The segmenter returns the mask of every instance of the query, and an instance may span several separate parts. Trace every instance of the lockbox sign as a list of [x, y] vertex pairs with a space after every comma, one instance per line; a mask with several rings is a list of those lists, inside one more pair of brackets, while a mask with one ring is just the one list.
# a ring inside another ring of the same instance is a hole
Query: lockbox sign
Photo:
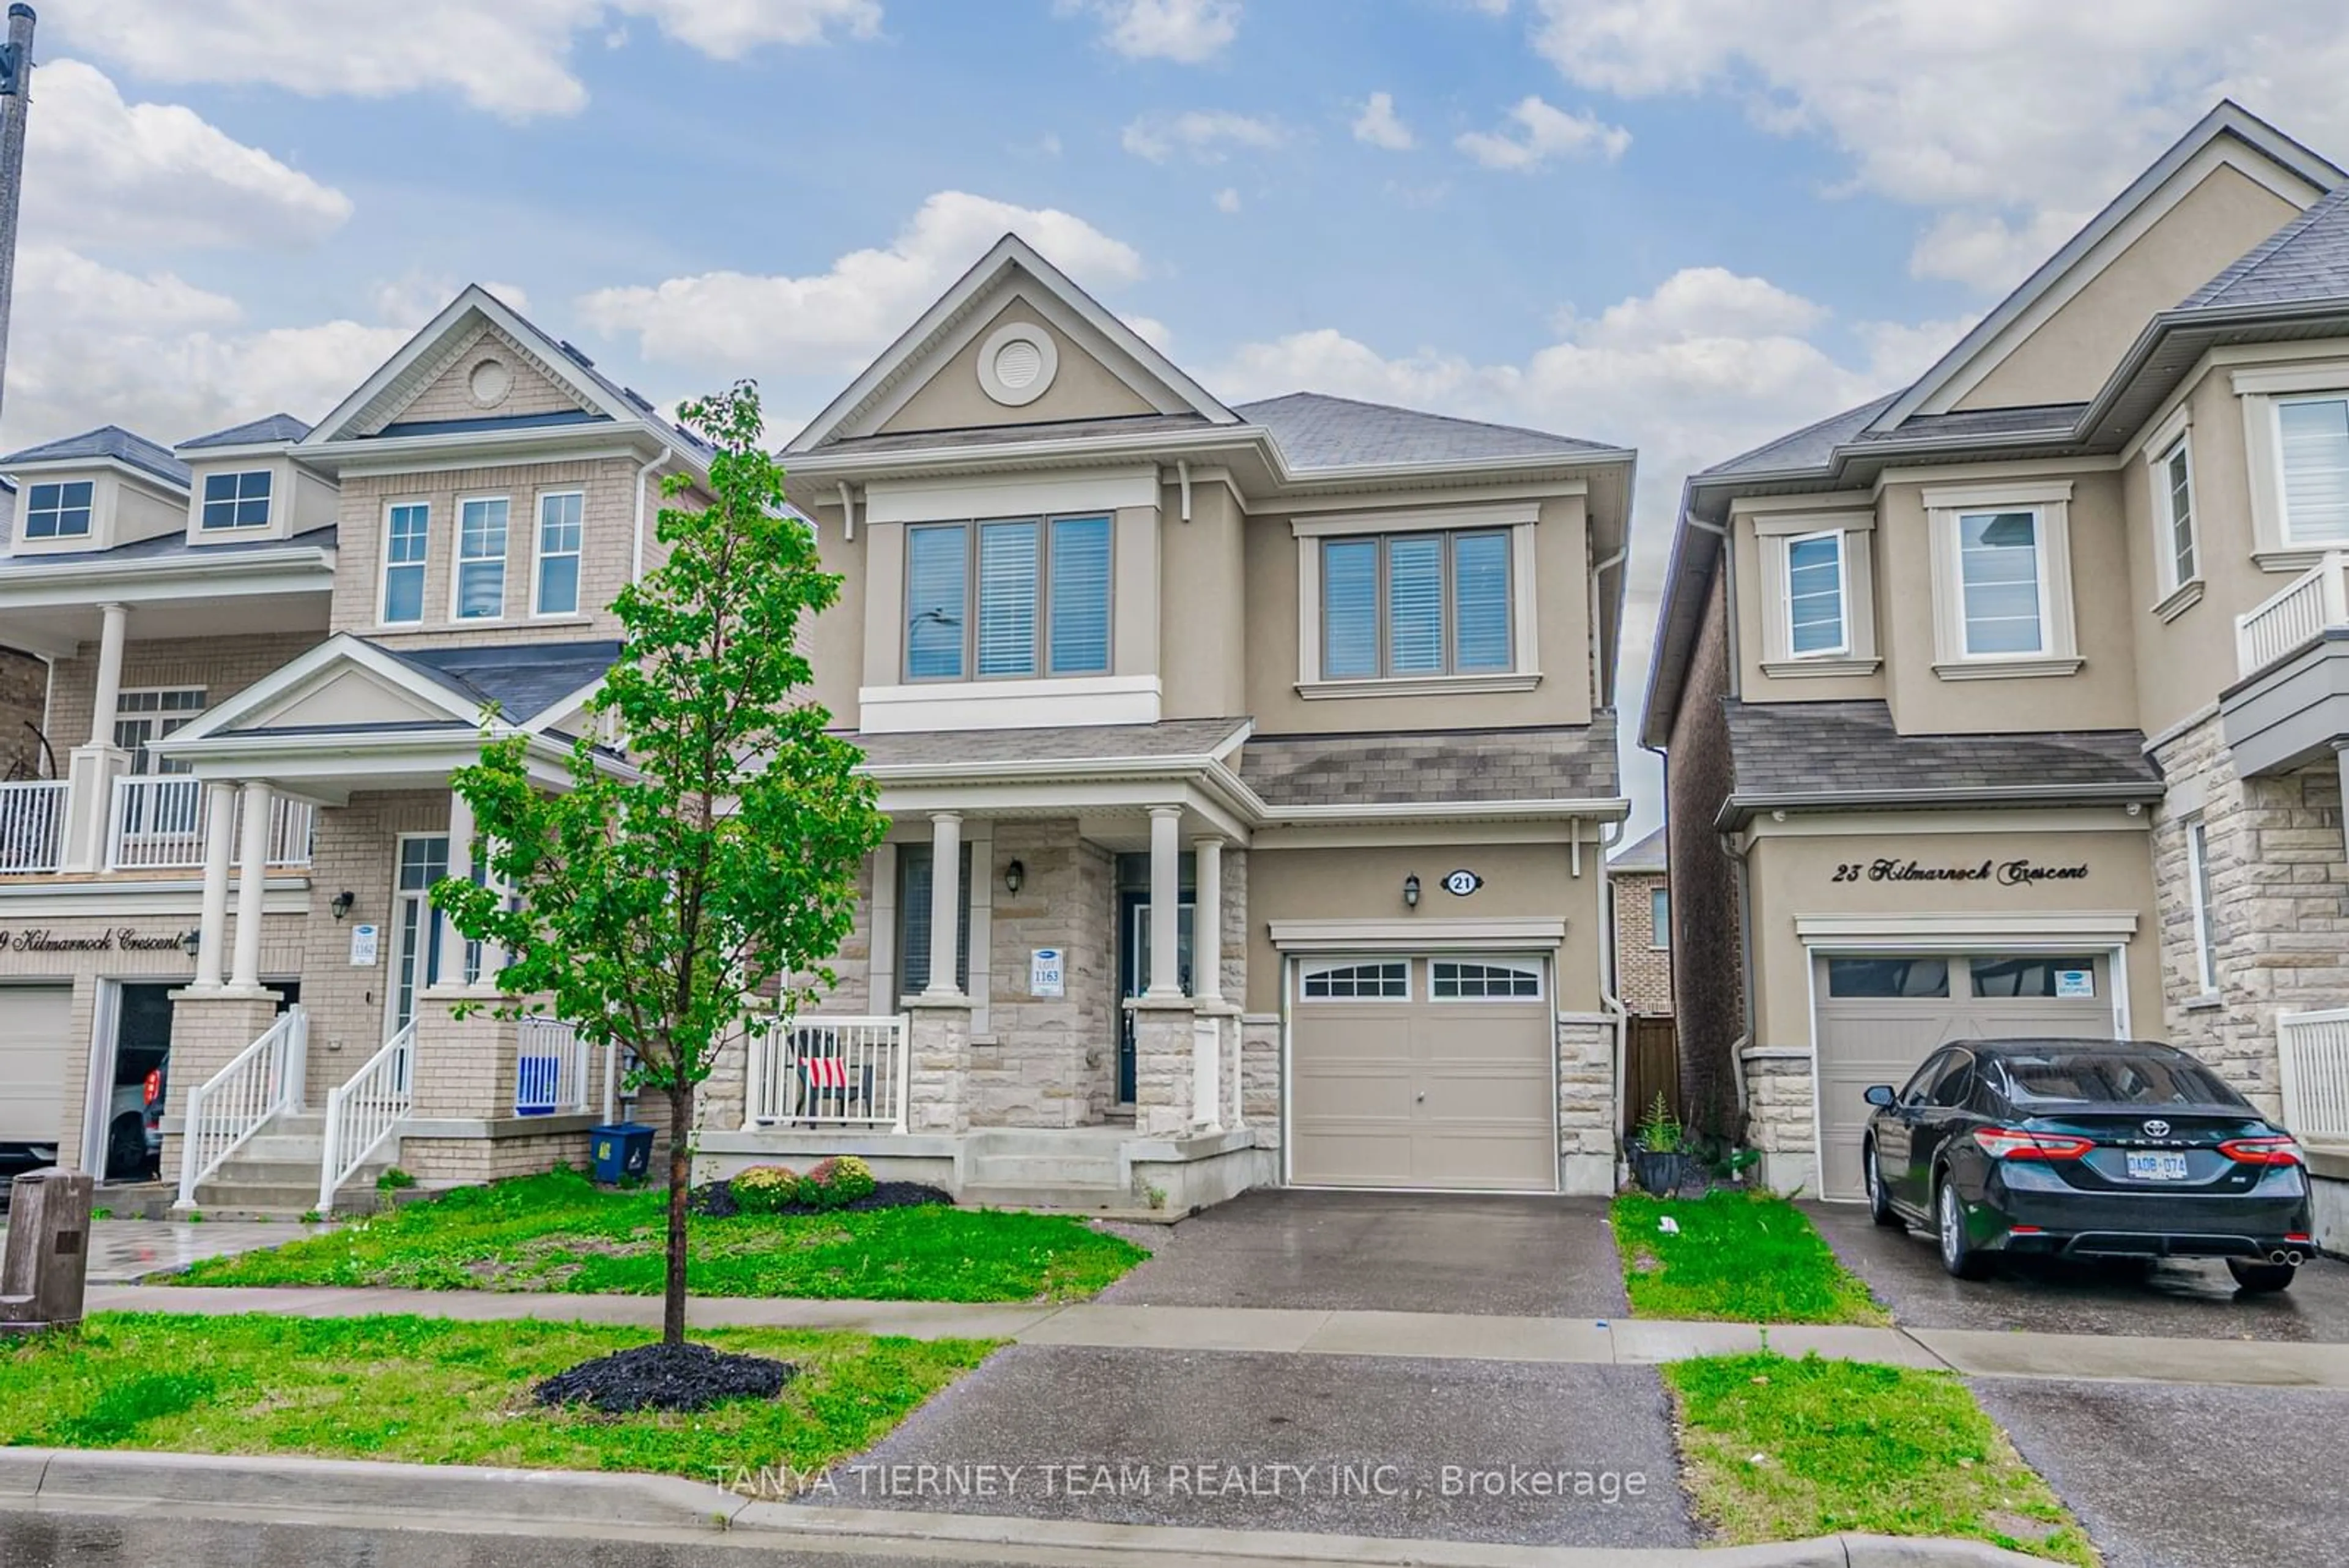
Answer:
[[372, 967], [378, 961], [379, 928], [372, 923], [360, 923], [351, 928], [348, 963], [356, 967]]
[[1031, 996], [1057, 998], [1064, 995], [1064, 965], [1062, 950], [1051, 948], [1031, 950], [1031, 958], [1029, 992]]
[[2014, 888], [2031, 888], [2044, 883], [2084, 882], [2089, 876], [2088, 865], [2045, 866], [2023, 857], [2005, 860], [1985, 859], [1975, 864], [1927, 865], [1913, 858], [1889, 857], [1864, 862], [1839, 862], [1829, 879], [1834, 883], [1939, 884], [1948, 882], [1980, 882]]

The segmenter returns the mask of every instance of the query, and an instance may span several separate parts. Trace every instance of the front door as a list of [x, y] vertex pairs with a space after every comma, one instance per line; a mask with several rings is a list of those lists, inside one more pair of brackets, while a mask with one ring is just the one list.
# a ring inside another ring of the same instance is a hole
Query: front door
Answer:
[[444, 835], [409, 835], [401, 836], [398, 843], [392, 927], [391, 966], [384, 1034], [388, 1041], [414, 1019], [417, 994], [430, 982], [439, 967], [442, 923], [433, 917], [429, 900], [429, 888], [448, 874], [448, 837]]
[[[1148, 986], [1149, 901], [1146, 894], [1128, 890], [1121, 896], [1119, 962], [1122, 998], [1140, 996]], [[1117, 1103], [1132, 1106], [1136, 1098], [1136, 1061], [1133, 1011], [1120, 1008]], [[1178, 907], [1177, 967], [1183, 992], [1193, 994], [1193, 952], [1195, 904], [1186, 889]]]

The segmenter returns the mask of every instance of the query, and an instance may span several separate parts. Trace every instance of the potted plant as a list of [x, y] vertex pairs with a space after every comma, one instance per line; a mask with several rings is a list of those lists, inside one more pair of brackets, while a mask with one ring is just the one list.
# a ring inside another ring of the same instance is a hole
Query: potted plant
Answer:
[[1661, 1090], [1643, 1116], [1634, 1139], [1631, 1157], [1635, 1178], [1640, 1187], [1651, 1195], [1662, 1196], [1676, 1190], [1684, 1177], [1687, 1159], [1685, 1129], [1672, 1111]]

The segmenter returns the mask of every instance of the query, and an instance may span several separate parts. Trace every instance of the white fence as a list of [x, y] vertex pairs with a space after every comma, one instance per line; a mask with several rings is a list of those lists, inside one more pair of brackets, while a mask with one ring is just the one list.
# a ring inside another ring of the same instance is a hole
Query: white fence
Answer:
[[0, 782], [0, 873], [49, 873], [57, 870], [61, 862], [67, 799], [66, 780]]
[[330, 1093], [326, 1106], [318, 1209], [322, 1214], [331, 1212], [339, 1189], [393, 1133], [413, 1107], [412, 1061], [416, 1027], [413, 1020], [393, 1035], [351, 1078]]
[[[115, 779], [109, 845], [109, 869], [198, 869], [203, 865], [210, 812], [207, 782], [186, 775], [126, 775]], [[309, 863], [315, 809], [307, 803], [281, 796], [272, 797], [268, 828], [267, 864], [274, 867]], [[242, 820], [233, 836], [232, 865], [242, 859]]]
[[2314, 566], [2249, 612], [2236, 618], [2240, 677], [2248, 677], [2320, 637], [2329, 628], [2349, 627], [2349, 553], [2328, 553]]
[[191, 1092], [186, 1111], [179, 1191], [180, 1205], [193, 1205], [197, 1187], [280, 1111], [296, 1108], [303, 1103], [308, 1015], [295, 1005], [216, 1075]]
[[2349, 1143], [2349, 1009], [2279, 1014], [2277, 1021], [2283, 1120], [2287, 1128], [2305, 1141]]
[[588, 1107], [588, 1057], [574, 1024], [553, 1018], [527, 1017], [518, 1020], [518, 1052], [513, 1106], [517, 1116], [585, 1112]]
[[791, 1125], [864, 1127], [905, 1132], [910, 1070], [909, 1018], [900, 1016], [807, 1017], [780, 1021], [754, 1033], [749, 1044], [744, 1126], [746, 1130]]

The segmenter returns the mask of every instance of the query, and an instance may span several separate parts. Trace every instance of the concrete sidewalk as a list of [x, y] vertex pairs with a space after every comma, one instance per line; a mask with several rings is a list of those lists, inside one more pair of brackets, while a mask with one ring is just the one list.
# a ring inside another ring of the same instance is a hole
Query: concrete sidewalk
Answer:
[[[1969, 1376], [2349, 1389], [2349, 1345], [1982, 1331], [1498, 1316], [1482, 1314], [1125, 1305], [1099, 1303], [1032, 1305], [694, 1297], [688, 1310], [694, 1325], [835, 1329], [920, 1338], [979, 1337], [1038, 1345], [1567, 1364], [1635, 1366], [1761, 1349], [1955, 1371]], [[235, 1288], [93, 1285], [88, 1310], [221, 1314], [256, 1312], [319, 1317], [404, 1314], [468, 1320], [533, 1319], [657, 1325], [661, 1303], [653, 1296], [310, 1288]]]

